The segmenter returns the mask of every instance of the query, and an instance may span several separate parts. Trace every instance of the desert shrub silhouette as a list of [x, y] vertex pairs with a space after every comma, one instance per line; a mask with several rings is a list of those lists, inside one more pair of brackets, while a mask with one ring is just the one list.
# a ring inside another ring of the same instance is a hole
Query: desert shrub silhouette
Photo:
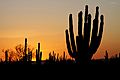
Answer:
[[[100, 44], [103, 32], [104, 18], [103, 14], [102, 16], [101, 14], [100, 21], [101, 19], [100, 23], [99, 34], [98, 32], [99, 16], [99, 7], [96, 7], [96, 11], [95, 18], [93, 21], [92, 35], [90, 37], [91, 31], [91, 14], [88, 14], [88, 5], [86, 5], [85, 8], [85, 15], [84, 20], [83, 22], [82, 15], [83, 14], [81, 10], [80, 13], [78, 15], [78, 35], [76, 37], [76, 46], [75, 43], [74, 36], [73, 27], [72, 14], [69, 15], [69, 33], [67, 28], [65, 31], [66, 37], [66, 43], [69, 55], [73, 58], [75, 58], [75, 61], [78, 63], [88, 63], [91, 59], [93, 55], [97, 50]], [[84, 32], [82, 32], [82, 27], [84, 21]]]

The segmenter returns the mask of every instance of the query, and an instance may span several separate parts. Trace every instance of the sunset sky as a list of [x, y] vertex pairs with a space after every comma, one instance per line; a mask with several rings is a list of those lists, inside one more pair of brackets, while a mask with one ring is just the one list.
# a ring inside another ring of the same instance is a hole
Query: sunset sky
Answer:
[[41, 49], [43, 53], [43, 59], [44, 59], [48, 58], [48, 54], [54, 50], [56, 53], [60, 53], [62, 55], [64, 50], [65, 51], [67, 55], [68, 54], [65, 41], [65, 31], [68, 27], [68, 16], [71, 12], [72, 13], [74, 18], [74, 31], [76, 35], [77, 33], [77, 16], [79, 11], [83, 11], [83, 13], [86, 3], [89, 7], [89, 11], [92, 15], [92, 19], [93, 21], [95, 11], [95, 7], [98, 6], [100, 7], [100, 14], [103, 14], [105, 17], [104, 31], [102, 41], [100, 46], [98, 50], [94, 56], [94, 58], [103, 58], [105, 53], [105, 50], [108, 50], [108, 52], [111, 56], [115, 54], [120, 52], [120, 26], [120, 0], [0, 0], [0, 53], [0, 57], [4, 56], [3, 55], [1, 51], [3, 50], [1, 49], [13, 48], [18, 44], [24, 44], [24, 38], [28, 38], [28, 44], [31, 45], [36, 48], [37, 47], [37, 43], [40, 42], [41, 44]]

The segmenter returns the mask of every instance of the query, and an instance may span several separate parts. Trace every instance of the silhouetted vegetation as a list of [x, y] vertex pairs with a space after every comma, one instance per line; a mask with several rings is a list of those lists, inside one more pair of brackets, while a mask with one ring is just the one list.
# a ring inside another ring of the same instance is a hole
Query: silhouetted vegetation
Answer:
[[41, 63], [42, 59], [42, 52], [40, 52], [40, 43], [38, 43], [38, 49], [36, 49], [36, 63]]
[[[104, 59], [92, 59], [93, 53], [94, 55], [100, 45], [101, 39], [102, 39], [103, 29], [104, 21], [104, 17], [105, 16], [101, 15], [100, 20], [100, 27], [98, 27], [99, 23], [99, 7], [96, 7], [96, 10], [95, 19], [93, 20], [92, 35], [90, 35], [91, 33], [91, 14], [88, 14], [88, 5], [86, 5], [85, 8], [85, 12], [84, 21], [83, 21], [82, 17], [83, 13], [81, 10], [80, 13], [78, 15], [78, 35], [76, 37], [76, 42], [75, 44], [73, 28], [72, 14], [69, 15], [69, 33], [67, 28], [65, 32], [66, 36], [66, 40], [67, 48], [69, 55], [73, 58], [67, 58], [66, 54], [63, 50], [63, 55], [58, 54], [60, 53], [55, 53], [54, 51], [49, 53], [49, 58], [45, 60], [42, 60], [42, 56], [43, 54], [40, 48], [40, 43], [38, 43], [38, 49], [37, 47], [36, 52], [33, 52], [33, 47], [32, 49], [28, 46], [28, 42], [26, 37], [25, 40], [24, 46], [20, 45], [22, 44], [16, 46], [15, 49], [15, 50], [10, 49], [4, 50], [3, 51], [5, 55], [5, 60], [0, 59], [0, 63], [3, 64], [36, 64], [42, 65], [53, 64], [86, 64], [120, 64], [120, 53], [115, 55], [116, 56], [109, 57], [109, 54], [107, 50], [106, 49]], [[32, 61], [34, 54], [35, 56], [36, 61]], [[84, 22], [84, 31], [82, 31], [82, 30], [83, 22]]]
[[8, 62], [8, 50], [6, 50], [5, 53], [5, 62]]
[[108, 53], [106, 49], [105, 58], [105, 62], [108, 63]]
[[[36, 61], [32, 61], [33, 53], [33, 49], [27, 48], [26, 42], [26, 38], [25, 40], [25, 49], [22, 45], [18, 45], [15, 47], [16, 51], [17, 52], [15, 52], [11, 50], [8, 50], [10, 49], [4, 51], [5, 55], [5, 61], [2, 61], [1, 59], [1, 63], [10, 64], [14, 63], [17, 64], [38, 64], [42, 65], [47, 64], [78, 64], [76, 61], [76, 60], [68, 58], [67, 57], [65, 52], [63, 52], [63, 55], [58, 54], [60, 53], [55, 53], [53, 50], [52, 54], [50, 51], [49, 56], [49, 58], [45, 60], [42, 60], [42, 52], [40, 50], [40, 43], [38, 43], [38, 49], [36, 49]], [[119, 54], [119, 56], [117, 56], [118, 54], [116, 54], [113, 56], [109, 58], [109, 54], [107, 50], [106, 49], [104, 59], [93, 59], [88, 63], [91, 64], [120, 64], [120, 53]], [[24, 56], [25, 54], [24, 50], [25, 52], [26, 50], [26, 57]]]
[[[76, 62], [79, 63], [88, 63], [91, 59], [93, 55], [97, 50], [100, 44], [102, 36], [103, 31], [104, 17], [102, 14], [100, 18], [101, 19], [99, 31], [99, 32], [98, 34], [99, 14], [99, 7], [96, 7], [96, 11], [95, 18], [93, 21], [93, 26], [91, 39], [90, 39], [91, 29], [91, 14], [88, 14], [88, 5], [86, 5], [85, 8], [84, 26], [84, 32], [82, 31], [82, 27], [83, 23], [82, 14], [83, 14], [81, 10], [80, 13], [78, 15], [78, 36], [76, 36], [76, 46], [75, 43], [74, 36], [73, 27], [72, 14], [69, 15], [69, 32], [68, 34], [68, 30], [67, 28], [65, 32], [66, 34], [66, 41], [68, 52], [71, 57], [75, 58]], [[83, 32], [84, 34], [84, 35], [82, 34]], [[91, 43], [90, 41], [91, 40]]]

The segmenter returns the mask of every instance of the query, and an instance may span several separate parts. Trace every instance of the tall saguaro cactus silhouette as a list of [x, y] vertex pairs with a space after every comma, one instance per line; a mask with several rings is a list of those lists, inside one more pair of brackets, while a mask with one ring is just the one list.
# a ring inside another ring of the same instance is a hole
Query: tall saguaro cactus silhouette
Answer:
[[40, 52], [40, 43], [38, 43], [38, 49], [36, 49], [36, 62], [39, 63], [41, 62], [42, 56], [42, 52]]
[[93, 21], [92, 35], [90, 37], [91, 31], [91, 14], [88, 14], [88, 5], [86, 5], [85, 8], [84, 26], [84, 32], [82, 32], [83, 21], [82, 16], [83, 14], [81, 10], [80, 13], [78, 15], [78, 35], [76, 37], [76, 46], [75, 43], [74, 36], [73, 27], [72, 14], [69, 15], [69, 33], [67, 28], [65, 32], [66, 34], [66, 42], [69, 55], [73, 58], [75, 58], [76, 62], [85, 63], [89, 62], [91, 59], [93, 55], [97, 50], [100, 44], [103, 32], [104, 17], [105, 16], [101, 15], [100, 20], [101, 20], [100, 24], [99, 33], [98, 32], [99, 16], [99, 7], [96, 7], [96, 11], [95, 18]]
[[27, 38], [25, 38], [25, 46], [23, 59], [24, 59], [24, 62], [27, 62]]

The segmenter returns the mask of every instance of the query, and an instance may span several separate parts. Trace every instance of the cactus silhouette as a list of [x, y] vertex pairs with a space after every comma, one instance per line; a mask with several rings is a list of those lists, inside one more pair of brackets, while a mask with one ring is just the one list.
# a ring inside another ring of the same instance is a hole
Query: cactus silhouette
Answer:
[[[75, 43], [74, 36], [73, 27], [72, 14], [69, 15], [69, 32], [68, 34], [68, 30], [67, 28], [65, 32], [66, 36], [66, 42], [69, 55], [73, 58], [75, 58], [76, 62], [84, 63], [88, 63], [91, 59], [93, 55], [97, 50], [100, 44], [103, 32], [104, 17], [105, 16], [101, 15], [100, 20], [101, 20], [100, 24], [99, 33], [98, 32], [99, 14], [99, 7], [96, 7], [96, 11], [95, 18], [93, 21], [93, 25], [92, 34], [90, 37], [91, 31], [91, 14], [88, 14], [88, 5], [86, 5], [85, 8], [84, 26], [84, 32], [82, 32], [82, 27], [83, 23], [82, 14], [83, 14], [81, 10], [80, 13], [78, 15], [78, 35], [76, 37], [76, 46]], [[70, 36], [70, 41], [69, 39]]]
[[40, 52], [39, 62], [40, 61], [41, 63], [42, 59], [42, 52]]
[[108, 59], [108, 53], [106, 49], [105, 58], [107, 61]]
[[8, 62], [8, 50], [6, 50], [5, 53], [5, 62]]
[[23, 57], [23, 61], [26, 62], [27, 62], [27, 38], [25, 38], [25, 47]]
[[38, 50], [36, 48], [36, 63], [38, 63], [39, 59]]
[[38, 49], [36, 49], [36, 63], [41, 63], [42, 56], [42, 52], [40, 52], [40, 43], [38, 43]]
[[32, 60], [32, 51], [29, 51], [28, 49], [28, 53], [27, 58], [30, 63]]

